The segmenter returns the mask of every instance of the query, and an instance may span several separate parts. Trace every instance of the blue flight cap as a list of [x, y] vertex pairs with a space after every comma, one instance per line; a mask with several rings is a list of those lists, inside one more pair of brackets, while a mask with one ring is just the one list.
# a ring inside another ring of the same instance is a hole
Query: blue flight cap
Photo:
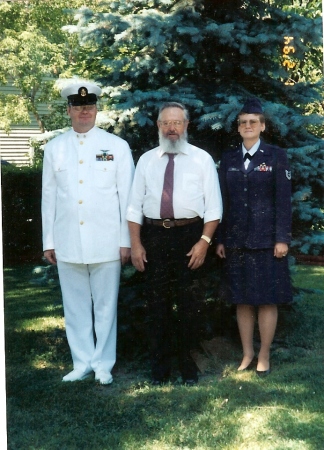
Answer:
[[262, 108], [260, 100], [257, 98], [250, 98], [245, 101], [244, 105], [239, 114], [264, 114]]

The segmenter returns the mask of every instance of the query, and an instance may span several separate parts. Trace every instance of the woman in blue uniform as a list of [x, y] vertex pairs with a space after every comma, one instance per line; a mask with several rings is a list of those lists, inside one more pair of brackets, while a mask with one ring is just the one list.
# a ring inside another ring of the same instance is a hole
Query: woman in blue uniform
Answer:
[[237, 305], [237, 321], [243, 349], [243, 358], [238, 370], [245, 370], [251, 367], [254, 356], [253, 338], [255, 322], [257, 318], [261, 342], [256, 371], [259, 376], [267, 376], [270, 372], [270, 349], [276, 329], [278, 312], [277, 305], [292, 302], [292, 292], [287, 258], [288, 248], [291, 238], [291, 174], [286, 154], [283, 149], [264, 143], [259, 136], [265, 129], [265, 120], [260, 101], [255, 98], [247, 100], [238, 116], [238, 130], [243, 140], [243, 144], [234, 150], [224, 152], [220, 166], [219, 175], [224, 207], [223, 220], [218, 229], [216, 254], [225, 260], [227, 292], [229, 301]]

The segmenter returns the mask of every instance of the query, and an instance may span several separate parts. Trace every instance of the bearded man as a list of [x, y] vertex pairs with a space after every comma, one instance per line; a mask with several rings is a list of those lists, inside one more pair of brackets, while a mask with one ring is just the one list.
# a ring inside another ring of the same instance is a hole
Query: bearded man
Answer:
[[149, 316], [152, 372], [153, 384], [159, 385], [170, 380], [173, 345], [177, 346], [180, 372], [184, 385], [195, 385], [198, 381], [198, 370], [189, 352], [196, 344], [195, 326], [203, 294], [197, 282], [203, 271], [203, 266], [211, 240], [222, 215], [222, 203], [217, 172], [212, 158], [206, 151], [189, 144], [187, 140], [188, 112], [184, 105], [174, 102], [168, 102], [161, 105], [157, 122], [160, 146], [143, 154], [139, 160], [136, 170], [126, 217], [128, 221], [131, 238], [131, 254], [132, 262], [136, 269], [144, 273], [146, 278], [145, 291], [147, 309]]

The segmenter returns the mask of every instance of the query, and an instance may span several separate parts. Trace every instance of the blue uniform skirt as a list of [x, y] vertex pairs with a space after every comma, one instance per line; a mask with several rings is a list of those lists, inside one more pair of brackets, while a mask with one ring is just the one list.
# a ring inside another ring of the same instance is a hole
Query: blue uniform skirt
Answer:
[[226, 248], [225, 271], [225, 282], [224, 291], [226, 299], [231, 303], [236, 304], [260, 305], [277, 304], [286, 304], [292, 302], [292, 288], [287, 257], [279, 258], [274, 257], [273, 252], [273, 248], [267, 249], [236, 249]]

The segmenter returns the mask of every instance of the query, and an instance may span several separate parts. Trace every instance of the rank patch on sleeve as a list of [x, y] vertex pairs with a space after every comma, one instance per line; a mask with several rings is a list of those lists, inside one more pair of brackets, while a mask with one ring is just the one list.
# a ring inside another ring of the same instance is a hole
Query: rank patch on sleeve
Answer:
[[286, 176], [287, 179], [290, 180], [291, 180], [291, 171], [285, 170]]

